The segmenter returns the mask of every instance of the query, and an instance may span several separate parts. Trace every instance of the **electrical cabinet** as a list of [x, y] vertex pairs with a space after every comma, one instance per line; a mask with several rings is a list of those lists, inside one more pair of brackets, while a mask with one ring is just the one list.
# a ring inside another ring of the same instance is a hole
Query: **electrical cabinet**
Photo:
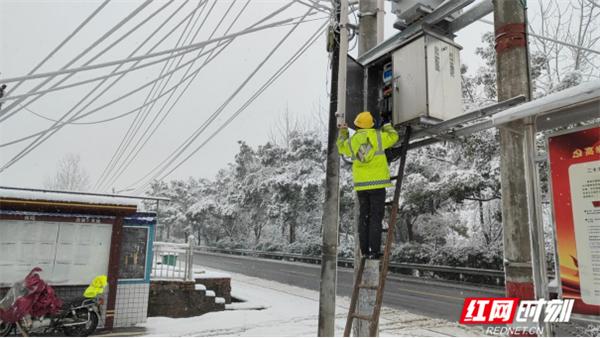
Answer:
[[380, 126], [383, 119], [390, 119], [394, 125], [414, 122], [427, 124], [456, 117], [463, 113], [460, 65], [459, 54], [461, 47], [449, 39], [430, 32], [425, 32], [369, 64], [361, 64], [348, 55], [346, 99], [346, 122], [350, 128], [355, 128], [353, 122], [356, 115], [362, 111], [371, 111], [376, 121], [376, 126]]
[[462, 96], [459, 51], [461, 47], [445, 39], [443, 40], [428, 34], [424, 34], [392, 53], [393, 74], [392, 85], [393, 95], [392, 120], [396, 125], [422, 117], [440, 120], [446, 120], [462, 114]]

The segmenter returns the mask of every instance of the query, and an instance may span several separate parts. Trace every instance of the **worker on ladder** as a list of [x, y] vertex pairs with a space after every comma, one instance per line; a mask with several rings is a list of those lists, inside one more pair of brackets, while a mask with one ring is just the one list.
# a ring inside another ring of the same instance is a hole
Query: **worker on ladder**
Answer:
[[354, 188], [357, 193], [360, 207], [359, 220], [359, 233], [360, 247], [363, 257], [371, 259], [379, 259], [381, 255], [380, 251], [381, 243], [382, 223], [385, 211], [386, 187], [392, 186], [387, 159], [384, 150], [394, 145], [398, 140], [398, 134], [390, 123], [385, 123], [381, 129], [374, 129], [374, 120], [371, 112], [362, 112], [355, 117], [354, 124], [357, 128], [355, 133], [350, 138], [348, 128], [345, 123], [341, 126], [337, 144], [339, 153], [352, 158], [353, 162], [352, 168]]

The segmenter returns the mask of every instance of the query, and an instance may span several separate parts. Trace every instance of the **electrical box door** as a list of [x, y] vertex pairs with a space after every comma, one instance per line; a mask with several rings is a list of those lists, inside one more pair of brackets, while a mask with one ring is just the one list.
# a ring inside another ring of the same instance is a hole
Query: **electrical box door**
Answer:
[[356, 116], [361, 112], [365, 111], [364, 102], [364, 79], [365, 75], [363, 66], [350, 56], [348, 54], [347, 59], [347, 77], [346, 100], [346, 104], [345, 121], [349, 128], [356, 129], [353, 122]]
[[424, 34], [403, 46], [392, 54], [393, 72], [393, 121], [396, 125], [424, 117], [440, 120], [446, 120], [462, 114], [462, 96], [459, 52], [460, 46], [428, 34]]

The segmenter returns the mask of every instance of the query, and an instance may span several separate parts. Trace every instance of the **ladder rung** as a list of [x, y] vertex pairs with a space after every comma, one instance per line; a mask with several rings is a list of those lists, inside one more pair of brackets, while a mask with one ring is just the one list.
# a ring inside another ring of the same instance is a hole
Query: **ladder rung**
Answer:
[[358, 314], [356, 314], [356, 313], [352, 315], [353, 317], [361, 320], [372, 321], [372, 317], [371, 316]]
[[382, 232], [388, 232], [389, 228], [382, 228]]
[[392, 176], [391, 175], [390, 180], [396, 180], [398, 176], [396, 175], [397, 176]]
[[360, 283], [359, 288], [366, 289], [371, 289], [375, 290], [379, 287], [378, 286], [374, 286], [370, 285], [361, 284]]

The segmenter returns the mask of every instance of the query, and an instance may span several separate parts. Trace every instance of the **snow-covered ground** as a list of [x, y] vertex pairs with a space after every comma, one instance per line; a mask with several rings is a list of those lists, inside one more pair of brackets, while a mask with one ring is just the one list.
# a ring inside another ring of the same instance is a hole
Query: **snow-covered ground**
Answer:
[[[234, 303], [226, 306], [226, 311], [209, 313], [198, 317], [174, 319], [162, 317], [152, 317], [143, 325], [147, 331], [143, 335], [158, 336], [316, 336], [318, 316], [318, 292], [253, 277], [227, 272], [232, 278], [232, 296], [246, 301], [241, 303]], [[443, 320], [430, 318], [399, 310], [384, 307], [381, 314], [380, 328], [382, 336], [478, 336], [484, 334], [481, 329], [463, 326]], [[336, 335], [341, 337], [350, 300], [346, 297], [337, 297]]]

